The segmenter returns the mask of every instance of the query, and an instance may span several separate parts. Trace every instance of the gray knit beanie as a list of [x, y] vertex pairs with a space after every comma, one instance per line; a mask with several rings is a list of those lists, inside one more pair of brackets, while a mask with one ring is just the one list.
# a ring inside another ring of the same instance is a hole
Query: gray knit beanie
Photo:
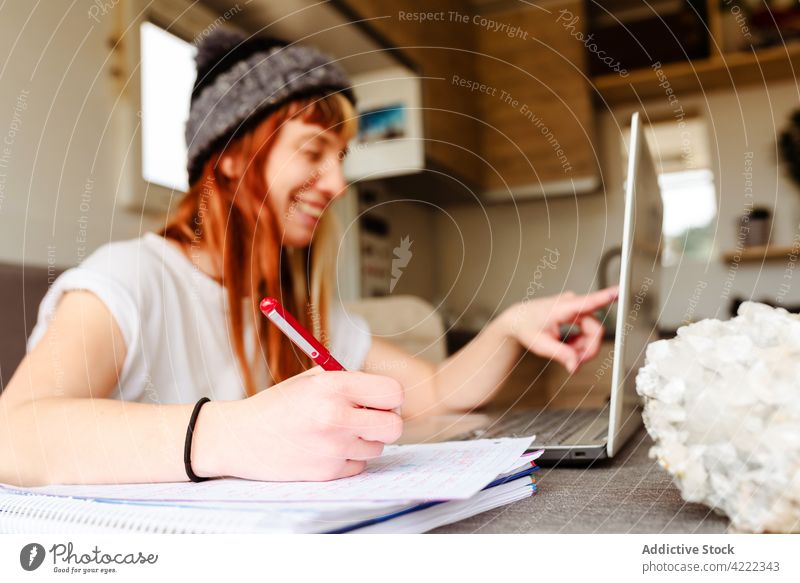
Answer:
[[355, 98], [346, 73], [326, 55], [310, 47], [288, 44], [280, 40], [260, 37], [248, 37], [237, 32], [219, 27], [199, 41], [196, 56], [197, 75], [192, 92], [190, 112], [185, 131], [188, 153], [187, 168], [191, 185], [201, 176], [203, 166], [213, 152], [233, 138], [242, 134], [277, 108], [293, 99], [341, 92], [355, 105]]

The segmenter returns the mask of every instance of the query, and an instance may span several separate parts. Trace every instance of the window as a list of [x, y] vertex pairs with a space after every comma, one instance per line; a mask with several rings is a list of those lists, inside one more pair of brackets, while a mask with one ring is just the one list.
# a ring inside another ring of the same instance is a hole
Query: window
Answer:
[[140, 26], [141, 42], [141, 90], [142, 174], [145, 181], [183, 192], [188, 189], [188, 179], [186, 171], [186, 150], [184, 134], [185, 123], [188, 117], [191, 92], [195, 75], [194, 57], [196, 50], [193, 45], [150, 22], [142, 22]]
[[206, 36], [222, 25], [239, 31], [234, 19], [243, 16], [241, 7], [231, 9], [222, 14], [206, 7], [195, 0], [131, 0], [130, 7], [122, 12], [125, 29], [137, 32], [125, 36], [127, 43], [115, 47], [116, 71], [108, 76], [118, 94], [120, 107], [115, 108], [119, 137], [116, 144], [125, 163], [123, 169], [125, 176], [115, 197], [128, 211], [160, 217], [171, 211], [188, 188], [186, 165], [185, 128], [195, 76], [194, 60], [196, 49], [193, 39]]
[[[688, 259], [706, 261], [713, 252], [714, 221], [717, 215], [717, 198], [713, 172], [710, 167], [710, 151], [705, 123], [699, 116], [687, 117], [681, 120], [675, 119], [653, 122], [646, 126], [646, 139], [657, 169], [663, 204], [663, 242], [662, 265], [669, 266]], [[630, 143], [630, 132], [628, 127], [623, 147]]]
[[662, 257], [662, 265], [672, 265], [678, 263], [681, 257], [705, 260], [709, 258], [713, 249], [713, 225], [717, 212], [717, 205], [713, 174], [710, 169], [701, 169], [662, 173], [658, 177], [663, 203], [663, 223], [664, 251]]

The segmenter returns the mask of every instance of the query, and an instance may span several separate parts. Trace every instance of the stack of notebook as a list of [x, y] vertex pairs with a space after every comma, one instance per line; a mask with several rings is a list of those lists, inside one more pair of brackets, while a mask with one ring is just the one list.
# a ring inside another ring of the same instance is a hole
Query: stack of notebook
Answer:
[[289, 532], [338, 533], [350, 532], [419, 533], [534, 495], [536, 462], [543, 450], [529, 451], [534, 437], [526, 438], [389, 446], [381, 457], [371, 461], [361, 475], [329, 482], [260, 482], [226, 478], [197, 483], [114, 484], [110, 485], [60, 485], [26, 488], [0, 484], [0, 533], [87, 533], [112, 532], [193, 533], [264, 533]]

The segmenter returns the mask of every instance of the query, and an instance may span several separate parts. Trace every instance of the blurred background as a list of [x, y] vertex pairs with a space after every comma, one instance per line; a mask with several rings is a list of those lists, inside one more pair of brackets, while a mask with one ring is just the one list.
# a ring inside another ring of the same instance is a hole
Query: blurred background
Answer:
[[[303, 0], [77, 0], [57, 3], [6, 1], [0, 8], [0, 297], [7, 325], [0, 341], [0, 385], [8, 380], [20, 357], [43, 290], [58, 274], [110, 240], [128, 239], [159, 226], [186, 188], [184, 126], [194, 74], [194, 41], [221, 26], [312, 44], [329, 53], [351, 74], [359, 100], [360, 128], [345, 166], [351, 194], [335, 204], [345, 232], [338, 254], [340, 298], [355, 310], [374, 315], [388, 298], [414, 308], [401, 312], [406, 345], [436, 361], [464, 344], [492, 318], [511, 304], [569, 290], [582, 293], [617, 282], [629, 116], [638, 109], [649, 123], [648, 140], [660, 173], [664, 210], [663, 237], [660, 334], [669, 338], [680, 325], [707, 317], [728, 318], [744, 298], [795, 309], [800, 303], [800, 284], [793, 282], [800, 241], [800, 102], [796, 73], [800, 60], [800, 13], [796, 2], [720, 0], [595, 1], [433, 0], [335, 0], [321, 3]], [[612, 336], [609, 332], [603, 355], [573, 378], [528, 355], [517, 368], [515, 395], [536, 381], [544, 387], [532, 401], [557, 394], [566, 401], [590, 405], [604, 398]], [[411, 318], [435, 315], [436, 324], [415, 340]]]

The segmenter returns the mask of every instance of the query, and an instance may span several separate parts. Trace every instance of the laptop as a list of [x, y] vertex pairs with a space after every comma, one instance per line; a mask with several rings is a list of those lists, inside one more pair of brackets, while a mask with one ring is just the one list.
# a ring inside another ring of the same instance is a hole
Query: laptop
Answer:
[[632, 116], [627, 177], [625, 190], [619, 296], [617, 307], [610, 396], [601, 409], [518, 409], [510, 412], [434, 417], [407, 424], [403, 441], [435, 441], [536, 435], [532, 449], [546, 449], [537, 462], [585, 462], [614, 457], [642, 424], [641, 403], [635, 388], [635, 377], [643, 362], [647, 345], [657, 339], [659, 303], [658, 299], [662, 221], [662, 201], [654, 163], [646, 143], [639, 112]]

